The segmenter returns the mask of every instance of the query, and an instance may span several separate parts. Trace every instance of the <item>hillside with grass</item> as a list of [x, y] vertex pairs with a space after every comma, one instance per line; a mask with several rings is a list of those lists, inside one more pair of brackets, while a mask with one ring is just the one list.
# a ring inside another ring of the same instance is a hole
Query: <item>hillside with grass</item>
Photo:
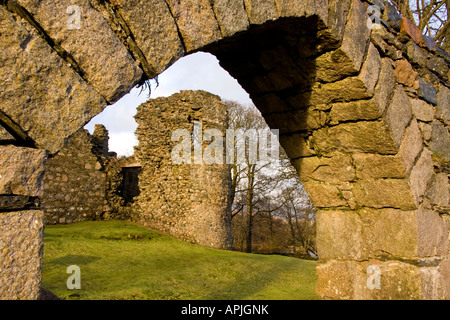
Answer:
[[[183, 242], [166, 235], [130, 222], [118, 221], [99, 221], [97, 222], [84, 222], [67, 225], [46, 226], [44, 244], [43, 288], [52, 292], [61, 299], [100, 299], [205, 300], [306, 300], [319, 299], [315, 293], [316, 276], [315, 272], [316, 262], [275, 255], [259, 255], [213, 249]], [[81, 290], [69, 290], [65, 284], [69, 276], [66, 271], [70, 265], [77, 265], [81, 272]]]

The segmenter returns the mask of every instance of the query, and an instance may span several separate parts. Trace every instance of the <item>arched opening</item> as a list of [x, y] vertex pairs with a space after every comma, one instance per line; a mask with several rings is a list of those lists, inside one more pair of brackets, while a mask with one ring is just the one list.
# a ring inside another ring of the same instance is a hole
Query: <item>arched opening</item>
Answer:
[[[81, 31], [71, 31], [81, 24], [66, 24], [66, 9], [62, 3], [55, 3], [55, 10], [49, 10], [45, 4], [22, 1], [2, 1], [0, 34], [8, 39], [2, 52], [2, 98], [0, 122], [10, 136], [0, 144], [2, 151], [3, 200], [7, 206], [2, 217], [3, 227], [8, 224], [18, 230], [19, 238], [7, 237], [12, 251], [2, 251], [10, 285], [6, 296], [37, 297], [40, 280], [40, 255], [42, 251], [42, 215], [38, 202], [42, 189], [39, 177], [43, 173], [47, 150], [55, 155], [71, 135], [105, 107], [118, 99], [137, 83], [156, 76], [183, 55], [201, 50], [215, 54], [221, 63], [245, 88], [271, 127], [280, 129], [281, 142], [300, 175], [313, 203], [318, 209], [318, 251], [322, 263], [318, 268], [318, 293], [324, 298], [440, 298], [448, 296], [448, 231], [445, 222], [448, 194], [448, 180], [441, 170], [446, 167], [448, 134], [445, 110], [448, 100], [448, 56], [415, 36], [390, 8], [387, 4], [382, 4], [388, 24], [369, 24], [373, 17], [367, 10], [368, 3], [359, 0], [337, 1], [238, 1], [232, 7], [221, 1], [180, 2], [155, 0], [152, 8], [139, 2], [86, 1], [82, 6], [92, 23]], [[23, 294], [16, 278], [32, 279], [28, 290]], [[26, 223], [33, 226], [27, 239], [19, 232]], [[93, 58], [92, 50], [99, 48], [103, 58]], [[443, 190], [447, 198], [433, 196]], [[368, 286], [373, 271], [376, 280]], [[26, 267], [17, 269], [11, 261]], [[49, 19], [49, 11], [59, 18]], [[405, 69], [412, 77], [404, 77]]]

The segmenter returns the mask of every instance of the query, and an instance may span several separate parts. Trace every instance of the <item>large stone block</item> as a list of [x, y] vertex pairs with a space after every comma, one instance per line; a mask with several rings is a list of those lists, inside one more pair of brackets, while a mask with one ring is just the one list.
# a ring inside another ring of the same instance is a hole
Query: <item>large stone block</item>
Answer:
[[327, 52], [315, 59], [316, 69], [316, 76], [319, 81], [326, 82], [332, 82], [340, 80], [347, 76], [350, 76], [355, 74], [354, 66], [352, 61], [343, 51], [338, 49], [338, 50]]
[[69, 15], [67, 11], [69, 7], [74, 4], [71, 0], [52, 1], [48, 0], [39, 1], [29, 0], [17, 0], [33, 17], [36, 22], [43, 28], [50, 38], [63, 48], [76, 62], [83, 72], [86, 79], [109, 103], [114, 103], [131, 90], [141, 78], [143, 73], [126, 48], [112, 30], [100, 12], [96, 11], [87, 0], [80, 0], [75, 3], [81, 11], [79, 28], [69, 28]]
[[228, 37], [233, 35], [238, 32], [246, 30], [249, 26], [249, 20], [242, 0], [213, 0], [213, 8], [221, 30], [223, 37]]
[[362, 230], [362, 223], [360, 217], [356, 212], [350, 211], [339, 211], [319, 210], [316, 217], [317, 239], [316, 239], [318, 254], [321, 260], [337, 259], [346, 260], [357, 260], [362, 258], [363, 243]]
[[442, 261], [439, 267], [439, 269], [442, 279], [442, 298], [448, 300], [450, 299], [450, 258], [448, 257]]
[[359, 212], [363, 223], [362, 231], [364, 240], [364, 253], [368, 256], [374, 258], [398, 257], [403, 258], [413, 258], [417, 256], [418, 242], [417, 232], [418, 224], [416, 211], [404, 211], [390, 208], [377, 210], [366, 208]]
[[347, 18], [348, 13], [349, 13], [352, 1], [350, 0], [329, 0], [328, 3], [329, 8], [328, 21], [328, 29], [336, 40], [341, 41], [344, 35]]
[[429, 182], [433, 175], [433, 168], [432, 153], [426, 148], [424, 148], [417, 162], [412, 170], [409, 178], [411, 187], [417, 201], [419, 201], [425, 193]]
[[437, 99], [436, 116], [437, 118], [442, 120], [448, 125], [450, 125], [450, 89], [442, 85], [441, 85], [438, 92]]
[[368, 16], [366, 13], [366, 8], [362, 2], [358, 0], [352, 0], [351, 8], [349, 13], [341, 48], [340, 49], [352, 60], [355, 71], [359, 71], [364, 60], [367, 46], [370, 36], [370, 31], [367, 26], [367, 20]]
[[340, 122], [354, 121], [361, 120], [374, 120], [380, 118], [381, 116], [378, 106], [373, 100], [360, 100], [362, 101], [357, 101], [345, 103], [339, 103], [333, 104], [331, 110], [330, 114], [331, 120], [331, 124], [336, 124]]
[[299, 17], [317, 15], [321, 21], [321, 25], [327, 25], [328, 21], [328, 12], [329, 0], [304, 0], [300, 1], [286, 0], [275, 0], [276, 6], [280, 17]]
[[41, 150], [11, 146], [0, 146], [0, 194], [30, 196], [34, 197], [41, 196], [43, 192], [42, 180], [43, 180], [45, 162], [47, 158], [47, 151]]
[[185, 48], [188, 53], [218, 40], [221, 38], [221, 33], [219, 27], [209, 0], [188, 0], [184, 1], [174, 0], [166, 0], [169, 6], [172, 14], [177, 24], [180, 33], [182, 37]]
[[302, 182], [306, 182], [312, 180], [334, 183], [340, 183], [354, 180], [355, 176], [355, 169], [352, 164], [352, 159], [350, 156], [342, 154], [336, 154], [331, 157], [314, 157], [302, 158], [295, 161], [294, 165], [299, 173]]
[[347, 206], [347, 202], [342, 193], [339, 189], [337, 185], [332, 184], [313, 181], [308, 181], [303, 184], [304, 188], [307, 192], [314, 206], [319, 208], [336, 207], [340, 207]]
[[320, 128], [325, 125], [326, 121], [326, 114], [318, 110], [313, 110], [311, 107], [310, 109], [293, 111], [288, 111], [280, 113], [276, 113], [265, 115], [265, 119], [267, 123], [271, 128], [280, 130], [280, 134], [284, 134], [294, 132], [305, 131], [312, 130]]
[[[303, 101], [303, 104], [311, 106], [322, 105], [337, 102], [342, 102], [366, 99], [372, 97], [371, 93], [367, 88], [366, 84], [358, 77], [349, 77], [336, 82], [322, 84], [316, 83], [312, 89], [311, 93], [303, 94], [288, 100], [293, 105], [302, 105], [301, 103], [297, 103], [297, 100]], [[309, 103], [304, 101], [309, 99]]]
[[336, 151], [349, 152], [378, 153], [387, 155], [390, 154], [397, 154], [396, 146], [391, 137], [389, 131], [382, 121], [363, 121], [353, 123], [343, 123], [337, 126], [317, 130], [313, 134], [314, 149], [318, 152], [325, 154], [332, 153]]
[[417, 73], [412, 67], [410, 63], [405, 59], [403, 59], [396, 62], [396, 67], [395, 72], [396, 78], [398, 82], [407, 86], [412, 87], [415, 83], [418, 74]]
[[419, 126], [416, 120], [414, 118], [410, 125], [406, 130], [402, 143], [399, 150], [399, 155], [403, 160], [406, 170], [409, 172], [411, 169], [423, 147], [422, 136]]
[[358, 284], [357, 279], [362, 279], [366, 276], [365, 271], [359, 263], [355, 261], [337, 261], [333, 260], [326, 263], [322, 263], [318, 265], [316, 271], [318, 278], [316, 287], [316, 291], [318, 295], [325, 299], [346, 300], [356, 299], [356, 294], [362, 290], [357, 287]]
[[417, 99], [412, 99], [410, 100], [414, 116], [420, 121], [429, 122], [433, 121], [435, 117], [435, 113], [432, 105], [429, 104], [423, 100]]
[[355, 201], [361, 206], [365, 206], [373, 208], [396, 208], [404, 210], [411, 210], [416, 208], [416, 202], [410, 186], [406, 179], [377, 179], [375, 180], [364, 180], [354, 183], [353, 193]]
[[406, 128], [406, 126], [411, 122], [412, 112], [408, 97], [401, 86], [397, 86], [395, 90], [394, 96], [391, 103], [388, 107], [384, 119], [389, 128], [392, 132], [393, 138], [399, 148]]
[[0, 213], [0, 300], [6, 299], [23, 300], [37, 300], [39, 297], [42, 279], [43, 245], [44, 218], [42, 211], [22, 211], [16, 212]]
[[244, 0], [245, 8], [251, 25], [252, 23], [257, 25], [262, 24], [267, 21], [274, 20], [278, 18], [278, 14], [276, 5], [274, 0]]
[[450, 161], [450, 137], [448, 129], [438, 121], [436, 119], [432, 124], [432, 132], [431, 147], [431, 151], [439, 158], [445, 161]]
[[436, 257], [443, 256], [447, 253], [449, 248], [448, 231], [446, 223], [437, 212], [429, 210], [418, 210], [417, 215], [417, 255], [420, 257]]
[[426, 195], [430, 201], [432, 205], [436, 205], [441, 207], [445, 207], [449, 206], [449, 200], [448, 179], [448, 175], [445, 173], [440, 173], [435, 175], [431, 178], [429, 186]]
[[370, 95], [373, 95], [375, 87], [378, 81], [381, 68], [381, 59], [380, 55], [378, 51], [372, 43], [370, 43], [366, 59], [361, 69], [361, 74], [360, 72], [359, 79], [365, 84]]
[[370, 154], [363, 153], [361, 154], [354, 154], [353, 156], [354, 164], [356, 168], [356, 176], [360, 179], [371, 179], [394, 178], [405, 178], [406, 176], [405, 169], [402, 160], [397, 156], [388, 155]]
[[0, 30], [2, 46], [0, 53], [0, 109], [16, 124], [20, 127], [22, 133], [26, 133], [35, 143], [38, 147], [49, 150], [53, 153], [59, 150], [64, 144], [66, 139], [90, 120], [94, 116], [102, 111], [107, 102], [90, 86], [39, 36], [35, 30], [1, 6], [0, 11]]
[[306, 136], [299, 134], [295, 134], [293, 135], [288, 135], [280, 136], [280, 143], [283, 148], [290, 159], [296, 159], [302, 157], [306, 157], [310, 156], [315, 155], [315, 151], [310, 147]]
[[125, 21], [137, 45], [144, 55], [148, 63], [157, 75], [162, 72], [184, 54], [184, 50], [182, 42], [179, 36], [177, 26], [165, 1], [163, 0], [132, 0], [130, 1], [123, 1], [123, 4], [118, 8], [118, 12]]
[[395, 77], [394, 70], [391, 63], [389, 59], [385, 58], [386, 59], [382, 59], [380, 73], [378, 83], [374, 91], [374, 100], [378, 105], [381, 113], [383, 113], [388, 105], [389, 100], [396, 86], [396, 82]]

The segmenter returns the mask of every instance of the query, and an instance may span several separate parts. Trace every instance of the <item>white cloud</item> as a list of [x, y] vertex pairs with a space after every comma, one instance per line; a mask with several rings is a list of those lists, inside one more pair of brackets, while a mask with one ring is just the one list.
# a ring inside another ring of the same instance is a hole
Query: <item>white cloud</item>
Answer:
[[[252, 103], [249, 96], [240, 86], [237, 81], [228, 74], [228, 72], [221, 68], [216, 57], [207, 53], [200, 52], [184, 57], [178, 61], [158, 77], [159, 83], [158, 87], [152, 86], [151, 98], [163, 97], [167, 97], [176, 93], [182, 90], [204, 90], [217, 95], [226, 100], [234, 100], [246, 104]], [[140, 89], [135, 88], [115, 104], [108, 107], [99, 115], [94, 118], [84, 127], [92, 133], [95, 124], [103, 124], [108, 129], [110, 137], [109, 145], [111, 151], [117, 152], [119, 156], [124, 155], [131, 155], [133, 152], [133, 146], [137, 144], [137, 140], [134, 134], [137, 124], [134, 119], [137, 107], [148, 99], [146, 91], [139, 95]]]

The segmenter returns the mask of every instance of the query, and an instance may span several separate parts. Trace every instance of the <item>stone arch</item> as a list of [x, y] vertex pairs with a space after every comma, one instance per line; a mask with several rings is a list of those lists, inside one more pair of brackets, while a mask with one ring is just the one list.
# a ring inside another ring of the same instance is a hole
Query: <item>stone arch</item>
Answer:
[[[318, 269], [318, 293], [325, 298], [369, 299], [384, 298], [449, 298], [448, 230], [443, 219], [448, 212], [448, 53], [429, 45], [408, 29], [408, 24], [402, 19], [403, 33], [399, 33], [400, 21], [388, 6], [384, 8], [389, 21], [368, 29], [367, 3], [359, 0], [302, 0], [195, 0], [108, 1], [80, 0], [81, 19], [75, 23], [67, 9], [71, 1], [53, 1], [9, 0], [0, 3], [0, 33], [4, 48], [0, 54], [0, 125], [6, 129], [8, 145], [2, 147], [0, 195], [3, 202], [0, 229], [11, 234], [8, 241], [1, 244], [18, 254], [2, 253], [2, 279], [10, 288], [1, 295], [7, 298], [36, 298], [38, 294], [42, 249], [42, 226], [40, 208], [29, 204], [41, 195], [40, 179], [45, 161], [44, 149], [55, 154], [74, 133], [107, 105], [116, 101], [137, 84], [156, 76], [182, 56], [200, 50], [215, 54], [224, 68], [246, 89], [270, 126], [281, 130], [281, 143], [296, 167], [314, 204], [318, 209], [318, 246], [321, 263]], [[381, 289], [370, 289], [368, 269], [373, 264], [381, 273]], [[16, 244], [26, 234], [25, 230], [33, 221], [33, 244], [24, 249]], [[21, 284], [28, 279], [31, 284], [29, 291], [22, 291]], [[29, 266], [18, 273], [12, 264]], [[12, 197], [19, 197], [19, 202], [11, 202]], [[30, 158], [36, 159], [30, 168]]]

